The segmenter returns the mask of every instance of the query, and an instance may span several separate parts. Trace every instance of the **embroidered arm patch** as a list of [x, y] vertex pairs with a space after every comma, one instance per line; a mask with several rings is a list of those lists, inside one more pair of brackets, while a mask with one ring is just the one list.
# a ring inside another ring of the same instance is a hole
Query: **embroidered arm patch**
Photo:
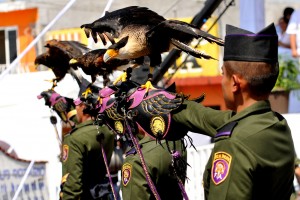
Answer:
[[232, 156], [229, 154], [225, 152], [216, 152], [214, 155], [211, 172], [211, 178], [215, 185], [217, 185], [225, 181], [229, 173]]

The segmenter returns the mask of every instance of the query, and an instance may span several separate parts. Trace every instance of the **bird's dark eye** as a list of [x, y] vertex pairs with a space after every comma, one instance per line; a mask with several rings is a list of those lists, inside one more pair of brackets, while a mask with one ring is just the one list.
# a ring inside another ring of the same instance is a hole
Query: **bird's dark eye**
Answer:
[[126, 45], [128, 41], [129, 36], [127, 36], [123, 38], [116, 43], [110, 46], [108, 49], [120, 49]]

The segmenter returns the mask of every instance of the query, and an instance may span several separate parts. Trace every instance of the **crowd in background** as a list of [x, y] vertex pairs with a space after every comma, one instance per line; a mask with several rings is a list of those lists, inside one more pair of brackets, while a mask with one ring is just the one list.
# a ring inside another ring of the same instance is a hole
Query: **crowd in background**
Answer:
[[[286, 7], [283, 11], [282, 16], [279, 18], [278, 23], [276, 27], [278, 36], [278, 53], [279, 59], [286, 61], [293, 60], [297, 63], [299, 64], [300, 52], [300, 9], [295, 9], [291, 7]], [[300, 196], [300, 192], [299, 188], [300, 182], [300, 161], [297, 157], [296, 159], [295, 166], [295, 174], [298, 185], [299, 186], [294, 189], [299, 192], [297, 193], [298, 199]]]

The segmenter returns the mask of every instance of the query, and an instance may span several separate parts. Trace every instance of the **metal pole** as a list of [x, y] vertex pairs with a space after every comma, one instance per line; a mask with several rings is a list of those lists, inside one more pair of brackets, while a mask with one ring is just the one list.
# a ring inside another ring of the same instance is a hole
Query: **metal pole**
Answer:
[[105, 12], [109, 10], [111, 6], [111, 5], [113, 2], [113, 0], [108, 0], [108, 3], [107, 3], [105, 8], [101, 16], [102, 18], [105, 14]]
[[32, 160], [29, 165], [22, 179], [20, 184], [17, 189], [17, 191], [16, 191], [12, 200], [16, 200], [20, 192], [21, 191], [25, 181], [26, 180], [28, 175], [29, 175], [29, 173], [35, 162], [36, 161]]
[[9, 66], [7, 69], [0, 74], [0, 80], [2, 80], [8, 73], [10, 71], [16, 67], [19, 62], [26, 54], [40, 39], [56, 22], [76, 1], [77, 0], [70, 0], [69, 2], [59, 13], [37, 36], [24, 50]]
[[60, 155], [62, 152], [62, 142], [59, 136], [59, 134], [56, 124], [57, 124], [57, 120], [56, 116], [52, 115], [51, 117], [50, 115], [50, 121], [53, 126], [55, 131], [56, 137], [60, 151]]

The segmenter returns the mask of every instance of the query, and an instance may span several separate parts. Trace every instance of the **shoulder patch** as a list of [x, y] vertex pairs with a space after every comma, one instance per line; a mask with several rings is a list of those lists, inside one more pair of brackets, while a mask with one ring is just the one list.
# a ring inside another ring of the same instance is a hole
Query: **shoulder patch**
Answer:
[[[126, 152], [126, 157], [129, 155], [134, 155], [138, 152], [137, 151], [135, 147], [132, 147], [131, 149]], [[139, 144], [139, 145], [140, 150], [143, 146], [142, 144]]]
[[223, 182], [227, 177], [229, 173], [232, 156], [229, 154], [225, 152], [216, 152], [214, 155], [211, 172], [211, 178], [213, 182], [217, 185]]
[[219, 128], [217, 135], [216, 133], [215, 138], [217, 138], [223, 136], [231, 136], [232, 132], [232, 131], [237, 123], [238, 122], [234, 121], [232, 122], [231, 122], [227, 124], [220, 129]]
[[126, 186], [129, 182], [132, 175], [132, 165], [128, 163], [124, 163], [122, 167], [122, 182], [123, 186]]
[[69, 150], [69, 146], [67, 145], [63, 145], [62, 156], [62, 160], [63, 162], [67, 161], [68, 157]]
[[129, 155], [133, 155], [137, 153], [135, 147], [133, 147], [128, 151], [126, 153], [126, 157]]

